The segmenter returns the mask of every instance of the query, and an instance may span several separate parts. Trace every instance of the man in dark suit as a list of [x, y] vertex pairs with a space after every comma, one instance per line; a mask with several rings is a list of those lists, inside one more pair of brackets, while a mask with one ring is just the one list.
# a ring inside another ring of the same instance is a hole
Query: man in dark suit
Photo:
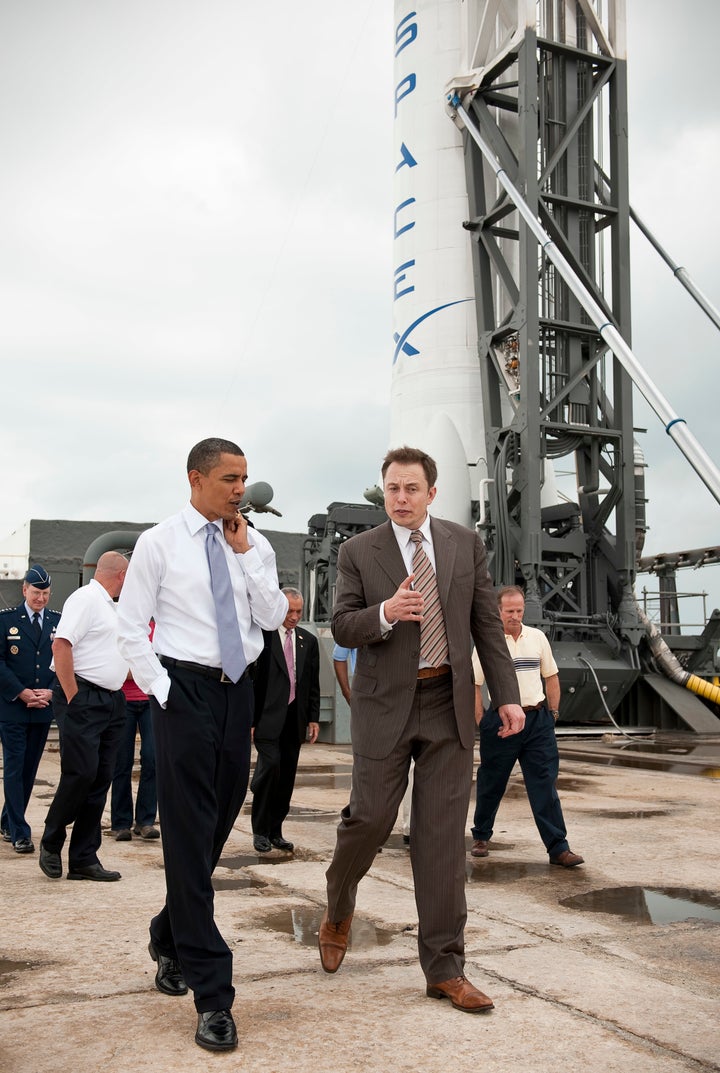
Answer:
[[53, 639], [61, 614], [46, 607], [51, 593], [51, 578], [41, 565], [35, 564], [28, 571], [23, 582], [23, 601], [17, 608], [0, 611], [0, 735], [3, 751], [3, 781], [5, 800], [0, 823], [3, 841], [12, 842], [15, 853], [26, 854], [35, 851], [25, 814], [53, 716], [51, 691], [56, 678], [50, 669]]
[[351, 693], [351, 731], [354, 763], [350, 804], [342, 811], [333, 860], [327, 872], [328, 905], [319, 929], [320, 960], [326, 972], [336, 972], [346, 952], [358, 885], [389, 834], [405, 790], [411, 759], [415, 760], [410, 846], [419, 921], [418, 948], [429, 997], [446, 998], [460, 1011], [478, 1013], [491, 1009], [494, 1003], [464, 977], [465, 873], [465, 827], [471, 787], [475, 730], [471, 643], [478, 648], [499, 710], [502, 737], [519, 732], [525, 724], [515, 673], [507, 648], [481, 539], [462, 525], [430, 518], [427, 511], [436, 494], [436, 465], [425, 452], [405, 446], [389, 452], [382, 466], [387, 523], [352, 538], [340, 547], [332, 629], [337, 644], [358, 649]]
[[267, 853], [274, 847], [291, 853], [295, 846], [283, 837], [282, 825], [289, 812], [301, 745], [307, 739], [314, 744], [319, 732], [320, 687], [319, 682], [319, 650], [317, 638], [297, 625], [302, 616], [303, 598], [299, 590], [287, 587], [282, 589], [288, 600], [288, 614], [277, 631], [263, 631], [264, 647], [258, 660], [255, 681], [254, 743], [257, 750], [257, 759], [251, 787], [253, 793], [252, 812], [253, 845], [258, 853]]

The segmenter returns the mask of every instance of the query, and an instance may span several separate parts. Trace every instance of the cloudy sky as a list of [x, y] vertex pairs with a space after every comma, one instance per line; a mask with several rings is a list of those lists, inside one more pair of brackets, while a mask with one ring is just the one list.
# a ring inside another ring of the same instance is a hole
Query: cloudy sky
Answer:
[[[393, 6], [390, 0], [279, 0], [265, 4], [224, 0], [0, 0], [0, 221], [0, 335], [4, 493], [0, 502], [0, 539], [32, 517], [150, 521], [174, 512], [186, 499], [184, 460], [191, 443], [215, 433], [237, 440], [248, 455], [250, 479], [270, 481], [283, 519], [261, 520], [267, 527], [305, 531], [307, 519], [333, 500], [360, 500], [387, 445], [391, 357], [392, 76]], [[720, 38], [720, 5], [714, 0], [628, 0], [632, 205], [716, 305], [720, 305], [716, 179], [720, 165], [717, 42]], [[712, 458], [720, 461], [720, 424], [716, 416], [720, 334], [638, 238], [633, 246], [633, 349]], [[642, 400], [635, 414], [648, 467], [648, 552], [720, 543], [718, 507]], [[711, 570], [681, 580], [690, 587], [718, 588]]]

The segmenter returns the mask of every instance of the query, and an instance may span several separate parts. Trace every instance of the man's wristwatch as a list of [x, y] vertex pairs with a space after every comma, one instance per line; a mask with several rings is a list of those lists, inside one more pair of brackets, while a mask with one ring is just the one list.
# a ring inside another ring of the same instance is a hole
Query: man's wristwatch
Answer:
[[554, 719], [556, 722], [559, 716], [559, 710], [557, 709], [549, 709], [550, 713]]

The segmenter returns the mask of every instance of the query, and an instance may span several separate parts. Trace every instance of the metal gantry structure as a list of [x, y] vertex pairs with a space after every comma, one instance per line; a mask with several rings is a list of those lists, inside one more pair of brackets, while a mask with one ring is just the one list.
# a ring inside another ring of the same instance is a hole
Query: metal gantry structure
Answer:
[[[488, 478], [479, 487], [478, 524], [488, 545], [495, 584], [521, 583], [526, 590], [526, 619], [552, 634], [568, 708], [576, 718], [624, 708], [629, 723], [639, 723], [645, 683], [658, 677], [643, 651], [646, 626], [633, 589], [645, 534], [644, 460], [633, 434], [633, 381], [637, 384], [717, 499], [718, 472], [638, 364], [631, 351], [630, 221], [624, 4], [611, 1], [606, 17], [592, 0], [488, 0], [465, 5], [465, 68], [447, 88], [449, 114], [463, 131], [473, 259]], [[664, 690], [655, 724], [671, 723], [675, 699], [687, 720], [706, 727], [703, 714]], [[714, 674], [713, 646], [705, 636], [684, 658], [686, 668], [700, 652]], [[560, 494], [543, 494], [550, 474]]]
[[[466, 161], [476, 281], [478, 329], [489, 473], [486, 534], [497, 584], [515, 583], [517, 567], [526, 588], [529, 619], [539, 622], [557, 616], [581, 630], [608, 616], [622, 633], [638, 627], [632, 595], [640, 503], [636, 504], [631, 380], [535, 238], [524, 225], [484, 156], [467, 136]], [[467, 110], [528, 206], [619, 332], [630, 343], [630, 282], [626, 64], [613, 47], [614, 25], [606, 31], [587, 2], [541, 3], [538, 24], [520, 26], [511, 19], [527, 5], [482, 4], [471, 67], [482, 71]], [[554, 505], [540, 506], [546, 462], [572, 466], [576, 492]]]

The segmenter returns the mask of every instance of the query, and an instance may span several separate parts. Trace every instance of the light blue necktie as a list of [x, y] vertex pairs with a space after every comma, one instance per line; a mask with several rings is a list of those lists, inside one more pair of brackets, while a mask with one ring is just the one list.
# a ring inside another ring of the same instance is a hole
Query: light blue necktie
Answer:
[[228, 678], [235, 683], [240, 679], [247, 666], [238, 622], [229, 570], [225, 553], [220, 542], [218, 527], [213, 523], [209, 523], [204, 527], [206, 532], [205, 548], [210, 570], [212, 595], [215, 604], [222, 668]]

